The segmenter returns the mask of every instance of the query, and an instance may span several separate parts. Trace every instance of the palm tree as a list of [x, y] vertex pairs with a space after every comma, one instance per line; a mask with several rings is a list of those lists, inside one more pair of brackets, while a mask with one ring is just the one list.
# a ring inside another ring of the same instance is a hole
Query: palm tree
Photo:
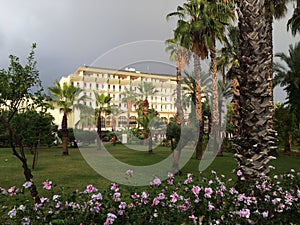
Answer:
[[269, 75], [267, 67], [270, 56], [269, 57], [270, 48], [267, 37], [268, 32], [266, 28], [268, 24], [264, 15], [265, 9], [264, 0], [258, 1], [244, 0], [238, 1], [239, 15], [239, 47], [241, 54], [239, 58], [240, 67], [238, 69], [238, 73], [237, 77], [240, 85], [239, 108], [240, 120], [238, 137], [234, 140], [236, 153], [235, 156], [238, 162], [238, 169], [243, 172], [243, 177], [247, 179], [259, 179], [262, 174], [268, 175], [270, 170], [268, 164], [271, 158], [269, 154], [275, 146], [274, 130], [270, 129], [270, 121], [268, 118], [272, 112], [271, 111], [269, 101], [271, 95], [268, 82]]
[[239, 67], [239, 63], [238, 58], [240, 54], [238, 36], [238, 28], [234, 26], [228, 26], [228, 38], [226, 38], [225, 45], [220, 51], [221, 55], [217, 59], [217, 64], [218, 68], [222, 71], [223, 83], [224, 85], [226, 82], [226, 78], [231, 80], [231, 91], [233, 95], [232, 98], [233, 108], [234, 114], [232, 119], [233, 129], [234, 130], [233, 134], [237, 136], [238, 130], [238, 122], [240, 118], [239, 113], [239, 94], [240, 96], [239, 88], [239, 84], [237, 78], [237, 68]]
[[216, 42], [218, 39], [222, 44], [225, 40], [225, 31], [226, 25], [228, 25], [230, 21], [235, 19], [233, 8], [233, 2], [229, 1], [224, 1], [217, 0], [213, 1], [209, 1], [205, 4], [206, 8], [202, 10], [203, 12], [203, 20], [202, 20], [204, 32], [204, 42], [208, 49], [209, 49], [211, 61], [212, 87], [212, 132], [214, 139], [214, 150], [217, 151], [218, 147], [218, 142], [220, 130], [220, 125], [219, 123], [220, 119], [218, 94], [217, 69], [217, 57]]
[[143, 98], [147, 98], [146, 99], [150, 96], [152, 96], [159, 92], [151, 82], [145, 82], [141, 84], [138, 87], [139, 93], [140, 91], [139, 95]]
[[274, 70], [275, 75], [274, 80], [275, 85], [279, 84], [284, 87], [284, 89], [287, 93], [287, 102], [290, 106], [292, 111], [297, 115], [297, 120], [300, 121], [300, 41], [294, 45], [289, 45], [289, 54], [282, 53], [277, 53], [275, 56], [279, 58], [280, 60], [284, 62], [287, 67], [280, 63], [276, 63]]
[[99, 138], [96, 140], [98, 140], [98, 144], [97, 144], [99, 151], [101, 148], [101, 143], [100, 143], [102, 139], [101, 133], [102, 131], [102, 113], [107, 114], [111, 113], [110, 102], [112, 98], [108, 95], [106, 95], [103, 93], [100, 94], [96, 92], [94, 92], [95, 97], [96, 101], [96, 106], [97, 124], [97, 133]]
[[132, 111], [132, 107], [135, 102], [137, 101], [138, 95], [134, 89], [130, 85], [129, 90], [126, 86], [124, 92], [122, 94], [122, 102], [125, 103], [126, 103], [127, 109], [127, 126], [129, 130], [130, 124], [129, 125], [130, 112]]
[[173, 38], [175, 39], [170, 39], [166, 40], [167, 48], [166, 46], [166, 51], [170, 52], [170, 60], [176, 62], [176, 80], [177, 84], [176, 91], [176, 97], [177, 119], [177, 124], [180, 126], [183, 119], [183, 111], [181, 97], [181, 72], [184, 71], [185, 66], [189, 63], [190, 54], [189, 50], [181, 46], [180, 41], [180, 40], [175, 37]]
[[295, 9], [294, 10], [292, 17], [288, 20], [287, 27], [288, 31], [290, 28], [293, 36], [294, 36], [298, 33], [300, 32], [300, 0], [297, 0], [297, 4]]
[[60, 84], [56, 79], [55, 83], [55, 87], [50, 87], [49, 90], [51, 94], [54, 98], [53, 100], [53, 104], [59, 107], [61, 112], [63, 113], [62, 124], [61, 122], [62, 136], [62, 151], [63, 155], [68, 155], [68, 120], [67, 115], [73, 111], [73, 106], [78, 107], [79, 105], [74, 103], [76, 102], [79, 103], [85, 99], [86, 98], [84, 95], [80, 97], [79, 96], [82, 91], [82, 89], [78, 88], [75, 87], [66, 83]]
[[174, 16], [180, 17], [179, 18], [176, 29], [174, 31], [174, 36], [180, 39], [181, 46], [185, 47], [193, 52], [194, 70], [196, 82], [196, 96], [195, 100], [196, 116], [199, 127], [199, 131], [198, 140], [196, 148], [196, 158], [201, 160], [203, 152], [203, 135], [201, 125], [202, 127], [202, 104], [201, 106], [202, 91], [200, 82], [201, 80], [201, 70], [200, 59], [206, 58], [208, 54], [208, 50], [204, 43], [202, 24], [202, 10], [206, 4], [206, 0], [189, 0], [181, 6], [178, 6], [176, 12], [170, 13], [167, 16], [167, 18]]
[[91, 106], [83, 105], [80, 110], [80, 120], [78, 125], [81, 126], [81, 129], [88, 128], [90, 130], [94, 124], [95, 118], [95, 114], [94, 116], [95, 111]]
[[120, 107], [116, 105], [112, 105], [111, 108], [111, 113], [110, 113], [112, 116], [112, 131], [115, 131], [116, 130], [117, 122], [117, 117], [124, 112], [124, 111], [120, 109]]

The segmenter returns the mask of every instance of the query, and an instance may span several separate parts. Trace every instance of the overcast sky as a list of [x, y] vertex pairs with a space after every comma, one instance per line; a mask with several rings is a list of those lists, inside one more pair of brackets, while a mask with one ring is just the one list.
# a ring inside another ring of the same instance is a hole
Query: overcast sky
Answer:
[[[166, 19], [167, 14], [176, 10], [177, 5], [182, 4], [185, 0], [104, 0], [54, 0], [50, 1], [42, 0], [14, 0], [10, 1], [0, 0], [1, 5], [0, 22], [0, 68], [7, 68], [8, 56], [12, 54], [24, 58], [28, 55], [32, 42], [37, 43], [36, 56], [40, 73], [44, 86], [52, 86], [54, 80], [74, 72], [80, 66], [85, 65], [103, 66], [117, 69], [130, 63], [138, 65], [137, 58], [146, 56], [144, 61], [150, 60], [168, 64], [164, 49], [163, 42], [167, 39], [172, 37], [172, 31], [175, 26], [175, 18], [168, 21]], [[294, 38], [286, 31], [286, 22], [292, 13], [292, 4], [286, 18], [274, 23], [274, 52], [287, 52], [288, 45], [300, 40], [299, 35]], [[157, 72], [153, 66], [150, 62], [147, 68], [148, 72]], [[275, 96], [275, 101], [282, 98], [282, 92]], [[132, 58], [133, 54], [138, 57]]]

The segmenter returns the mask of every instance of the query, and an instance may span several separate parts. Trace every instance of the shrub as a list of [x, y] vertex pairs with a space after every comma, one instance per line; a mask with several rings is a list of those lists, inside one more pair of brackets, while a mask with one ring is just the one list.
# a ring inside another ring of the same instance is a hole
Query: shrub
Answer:
[[[226, 179], [225, 175], [218, 176], [213, 170], [209, 178], [200, 177], [196, 178], [189, 173], [183, 182], [177, 182], [170, 172], [166, 181], [162, 181], [156, 177], [150, 183], [149, 187], [137, 190], [132, 190], [128, 187], [124, 187], [124, 192], [117, 184], [113, 184], [105, 191], [101, 193], [90, 183], [83, 192], [76, 190], [70, 194], [57, 191], [50, 181], [44, 181], [44, 188], [48, 190], [48, 195], [41, 198], [41, 204], [33, 204], [31, 200], [26, 200], [26, 192], [21, 192], [16, 187], [12, 187], [7, 190], [1, 188], [2, 195], [0, 201], [2, 205], [1, 212], [3, 224], [113, 224], [241, 224], [297, 224], [300, 217], [300, 188], [300, 174], [293, 170], [288, 174], [275, 176], [271, 179], [262, 175], [261, 179], [255, 182], [244, 181], [246, 186], [245, 191], [237, 190], [232, 179]], [[129, 179], [135, 173], [131, 170], [127, 170], [126, 175]], [[31, 182], [25, 182], [24, 188], [28, 187]], [[237, 175], [242, 176], [239, 170]]]

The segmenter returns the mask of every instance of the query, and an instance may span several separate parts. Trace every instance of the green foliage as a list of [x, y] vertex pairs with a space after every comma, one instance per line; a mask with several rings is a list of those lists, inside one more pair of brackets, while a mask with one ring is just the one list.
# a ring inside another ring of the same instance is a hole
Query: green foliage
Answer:
[[296, 116], [294, 112], [288, 107], [287, 107], [280, 103], [277, 103], [274, 108], [275, 108], [274, 115], [274, 128], [277, 132], [278, 136], [279, 145], [284, 146], [288, 146], [289, 144], [290, 138], [295, 140], [299, 135], [298, 125]]
[[38, 145], [45, 145], [50, 146], [55, 139], [55, 135], [57, 130], [57, 126], [53, 124], [54, 117], [49, 113], [39, 112], [32, 110], [29, 111], [21, 112], [15, 115], [12, 121], [12, 125], [13, 129], [17, 131], [17, 134], [19, 141], [20, 139], [25, 146], [32, 147]]

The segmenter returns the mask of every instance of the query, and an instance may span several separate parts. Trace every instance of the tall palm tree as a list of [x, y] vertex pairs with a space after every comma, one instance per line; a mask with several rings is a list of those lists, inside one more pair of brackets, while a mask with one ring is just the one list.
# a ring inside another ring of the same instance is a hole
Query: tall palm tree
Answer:
[[239, 67], [239, 63], [238, 58], [240, 54], [238, 36], [238, 28], [234, 26], [228, 26], [228, 32], [224, 47], [220, 50], [221, 55], [218, 57], [217, 62], [218, 67], [222, 72], [223, 79], [223, 83], [226, 83], [226, 78], [231, 80], [231, 90], [233, 95], [232, 98], [233, 108], [234, 114], [232, 120], [233, 127], [234, 133], [232, 134], [237, 135], [238, 131], [238, 122], [240, 118], [239, 113], [239, 94], [240, 96], [239, 88], [239, 84], [237, 78], [237, 68]]
[[167, 50], [170, 54], [170, 60], [176, 62], [176, 80], [177, 84], [176, 89], [176, 98], [177, 120], [177, 124], [180, 126], [183, 119], [183, 111], [181, 97], [181, 72], [184, 71], [185, 67], [189, 62], [190, 56], [190, 51], [184, 47], [182, 47], [179, 39], [175, 37], [173, 38], [175, 39], [170, 39], [166, 40], [166, 45], [167, 43], [166, 52]]
[[233, 1], [227, 1], [215, 0], [213, 1], [209, 1], [205, 4], [206, 8], [203, 9], [203, 20], [202, 20], [204, 32], [204, 42], [208, 49], [209, 49], [211, 61], [212, 88], [212, 134], [214, 138], [214, 150], [218, 152], [218, 142], [220, 130], [220, 125], [219, 123], [220, 119], [218, 94], [217, 61], [217, 57], [216, 42], [218, 39], [222, 44], [225, 40], [225, 33], [226, 27], [230, 21], [235, 19], [235, 15], [233, 9]]
[[270, 48], [267, 38], [267, 23], [265, 15], [265, 6], [263, 0], [256, 1], [248, 0], [238, 0], [239, 16], [239, 47], [241, 54], [239, 58], [240, 67], [238, 69], [238, 73], [237, 77], [240, 85], [240, 95], [239, 108], [240, 120], [238, 137], [235, 140], [235, 148], [236, 152], [235, 156], [238, 162], [238, 169], [243, 172], [243, 177], [247, 179], [259, 179], [262, 174], [268, 175], [270, 170], [268, 164], [270, 158], [269, 153], [274, 148], [275, 138], [274, 139], [275, 131], [271, 129], [268, 118], [272, 112], [269, 106], [270, 92], [268, 82], [269, 75], [267, 67], [268, 64]]
[[300, 0], [296, 0], [297, 2], [296, 8], [294, 10], [292, 17], [288, 20], [287, 27], [288, 31], [290, 28], [293, 36], [294, 36], [298, 33], [300, 33]]
[[55, 83], [55, 86], [49, 88], [50, 94], [54, 97], [53, 102], [54, 105], [59, 107], [61, 112], [63, 113], [62, 124], [61, 122], [62, 136], [62, 151], [63, 155], [68, 155], [68, 120], [67, 115], [73, 111], [73, 106], [77, 107], [79, 105], [74, 103], [79, 103], [87, 97], [83, 95], [80, 98], [79, 96], [82, 91], [82, 89], [78, 88], [75, 87], [66, 83], [60, 84], [56, 79]]
[[99, 151], [101, 148], [101, 143], [100, 143], [102, 139], [101, 132], [102, 134], [102, 113], [106, 114], [106, 115], [110, 113], [111, 112], [110, 103], [110, 102], [112, 98], [108, 95], [106, 95], [103, 93], [100, 94], [96, 92], [94, 92], [95, 97], [96, 101], [96, 111], [95, 109], [97, 120], [97, 133], [99, 138], [97, 139], [98, 141], [98, 146], [97, 144]]
[[204, 43], [203, 31], [202, 22], [202, 10], [206, 4], [206, 0], [189, 0], [181, 6], [178, 6], [176, 12], [168, 13], [167, 18], [175, 16], [179, 18], [176, 29], [174, 31], [174, 36], [179, 38], [182, 46], [185, 47], [193, 52], [194, 69], [196, 84], [196, 98], [195, 100], [196, 116], [199, 127], [199, 131], [198, 140], [196, 147], [196, 158], [201, 160], [203, 152], [203, 135], [201, 125], [202, 127], [202, 106], [201, 101], [202, 97], [201, 78], [201, 68], [200, 59], [205, 59], [208, 54], [208, 50]]
[[277, 53], [275, 56], [279, 58], [286, 66], [280, 63], [276, 63], [274, 70], [275, 74], [274, 81], [275, 85], [279, 84], [284, 87], [284, 89], [287, 93], [287, 102], [290, 106], [292, 111], [294, 112], [297, 117], [297, 119], [300, 123], [300, 41], [294, 45], [289, 45], [289, 54], [282, 53]]
[[124, 92], [122, 92], [122, 102], [125, 103], [126, 103], [127, 109], [127, 126], [129, 130], [130, 125], [129, 121], [131, 110], [132, 112], [132, 107], [137, 101], [138, 95], [134, 89], [133, 89], [131, 85], [128, 89], [126, 86]]

